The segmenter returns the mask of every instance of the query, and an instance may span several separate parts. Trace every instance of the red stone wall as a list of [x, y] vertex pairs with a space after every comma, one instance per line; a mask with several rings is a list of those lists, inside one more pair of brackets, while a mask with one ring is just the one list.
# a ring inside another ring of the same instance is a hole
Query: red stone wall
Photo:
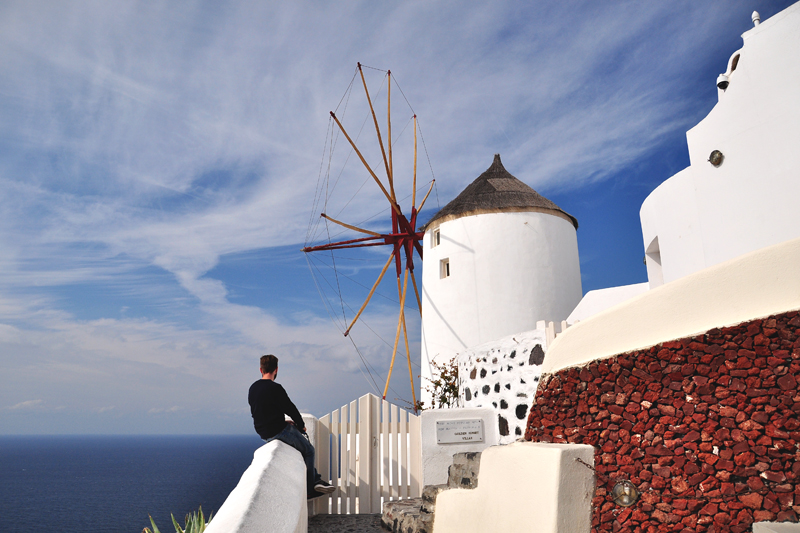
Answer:
[[[597, 486], [593, 504], [593, 532], [642, 531], [749, 531], [754, 521], [797, 521], [800, 514], [800, 396], [800, 312], [791, 312], [730, 327], [712, 330], [703, 335], [663, 343], [648, 349], [627, 353], [542, 377], [528, 421], [525, 439], [540, 442], [587, 443], [596, 447], [595, 462]], [[641, 498], [628, 509], [615, 504], [609, 495], [616, 482], [627, 478], [641, 490]]]

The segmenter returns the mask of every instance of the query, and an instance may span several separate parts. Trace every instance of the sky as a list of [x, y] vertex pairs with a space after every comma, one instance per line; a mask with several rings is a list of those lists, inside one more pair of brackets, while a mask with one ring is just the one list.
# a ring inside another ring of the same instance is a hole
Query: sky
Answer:
[[[280, 358], [279, 379], [301, 411], [320, 416], [368, 392], [380, 393], [388, 370], [398, 313], [396, 282], [390, 274], [349, 338], [342, 336], [341, 309], [351, 318], [386, 259], [383, 251], [342, 256], [336, 267], [300, 252], [318, 223], [320, 184], [342, 183], [325, 207], [348, 221], [380, 227], [387, 219], [386, 202], [330, 123], [330, 110], [347, 117], [358, 142], [367, 145], [375, 130], [363, 129], [364, 92], [354, 74], [360, 61], [375, 98], [386, 99], [385, 70], [393, 72], [392, 108], [398, 175], [410, 176], [412, 114], [419, 117], [419, 190], [436, 182], [419, 220], [423, 223], [491, 165], [498, 152], [507, 170], [577, 218], [583, 291], [646, 281], [638, 211], [644, 198], [659, 184], [689, 164], [684, 133], [707, 115], [717, 101], [715, 80], [749, 28], [754, 8], [765, 20], [792, 3], [787, 1], [579, 2], [365, 2], [7, 1], [0, 3], [0, 434], [239, 434], [253, 431], [246, 399], [248, 386], [258, 378], [258, 356], [272, 352]], [[395, 366], [389, 400], [408, 406], [412, 398], [405, 352]], [[407, 314], [414, 380], [419, 372], [419, 315]], [[334, 139], [336, 163], [326, 155]], [[412, 188], [405, 178], [404, 207]]]

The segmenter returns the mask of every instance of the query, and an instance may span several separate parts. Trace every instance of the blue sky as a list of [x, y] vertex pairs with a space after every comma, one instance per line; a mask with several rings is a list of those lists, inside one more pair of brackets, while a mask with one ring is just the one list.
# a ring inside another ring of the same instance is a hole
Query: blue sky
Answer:
[[[437, 179], [422, 219], [427, 219], [488, 167], [498, 152], [508, 170], [578, 218], [583, 291], [646, 281], [638, 213], [642, 200], [662, 181], [688, 165], [684, 132], [704, 117], [716, 103], [715, 79], [740, 44], [754, 8], [766, 19], [792, 2], [404, 2], [44, 2], [11, 0], [0, 7], [0, 433], [250, 433], [246, 389], [258, 377], [257, 356], [273, 352], [281, 358], [279, 379], [301, 409], [320, 415], [373, 389], [362, 360], [376, 376], [385, 375], [397, 312], [391, 279], [350, 339], [344, 339], [324, 307], [303, 253], [330, 119], [354, 73], [356, 62], [391, 71], [420, 121], [426, 152], [420, 158], [421, 180]], [[384, 261], [375, 253], [341, 260], [340, 271], [368, 287]], [[354, 222], [375, 215], [381, 192], [366, 186], [341, 215]], [[410, 399], [406, 367], [398, 366], [389, 398]], [[351, 163], [342, 175], [344, 189], [364, 178]], [[413, 352], [418, 351], [419, 319], [409, 319]], [[369, 70], [371, 87], [381, 86], [382, 72]], [[360, 289], [346, 292], [356, 307]], [[398, 129], [409, 116], [400, 106]]]

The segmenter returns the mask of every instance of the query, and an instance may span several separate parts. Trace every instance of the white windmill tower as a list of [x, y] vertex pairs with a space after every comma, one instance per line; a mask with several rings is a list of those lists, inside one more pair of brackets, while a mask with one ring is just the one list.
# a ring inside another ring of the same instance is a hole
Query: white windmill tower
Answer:
[[508, 172], [497, 153], [491, 166], [431, 219], [425, 226], [422, 301], [421, 375], [423, 379], [422, 400], [430, 406], [430, 396], [423, 388], [432, 374], [431, 360], [443, 365], [465, 349], [516, 333], [535, 329], [537, 320], [560, 321], [566, 319], [582, 297], [576, 229], [577, 220]]

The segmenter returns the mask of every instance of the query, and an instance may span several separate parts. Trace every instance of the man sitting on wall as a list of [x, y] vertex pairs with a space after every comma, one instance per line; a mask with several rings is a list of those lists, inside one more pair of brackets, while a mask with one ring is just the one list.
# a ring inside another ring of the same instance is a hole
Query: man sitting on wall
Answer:
[[[315, 451], [307, 436], [304, 422], [299, 412], [281, 385], [275, 382], [278, 371], [278, 358], [273, 355], [265, 355], [260, 358], [261, 379], [252, 384], [249, 390], [248, 399], [256, 431], [265, 442], [277, 439], [297, 449], [302, 455], [306, 464], [307, 474], [307, 498], [315, 498], [334, 491], [335, 487], [321, 479], [314, 466]], [[288, 415], [292, 421], [287, 423], [284, 415]]]

